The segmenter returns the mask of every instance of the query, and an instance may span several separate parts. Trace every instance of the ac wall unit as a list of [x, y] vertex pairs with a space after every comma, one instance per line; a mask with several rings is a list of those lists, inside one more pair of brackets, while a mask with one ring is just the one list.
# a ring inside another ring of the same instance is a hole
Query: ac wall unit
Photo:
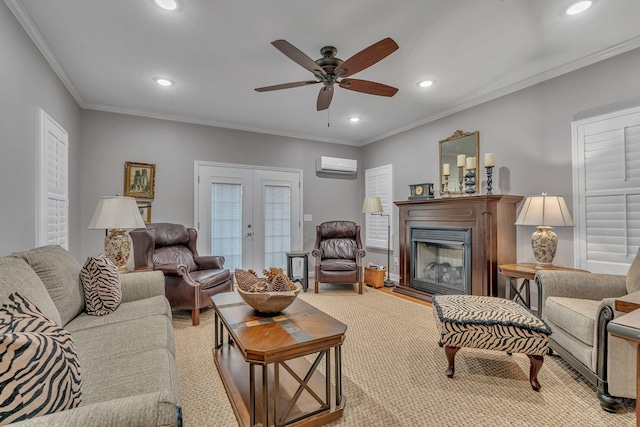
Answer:
[[355, 174], [357, 171], [357, 160], [351, 159], [347, 159], [323, 156], [316, 158], [316, 168], [317, 172], [333, 173], [348, 174]]

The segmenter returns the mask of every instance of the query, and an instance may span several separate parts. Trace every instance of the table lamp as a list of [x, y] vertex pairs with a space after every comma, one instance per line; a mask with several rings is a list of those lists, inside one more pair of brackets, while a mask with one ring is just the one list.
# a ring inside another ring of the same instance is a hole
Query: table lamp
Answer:
[[138, 208], [135, 198], [116, 195], [117, 196], [110, 196], [102, 197], [99, 202], [89, 225], [87, 229], [102, 229], [111, 230], [104, 240], [104, 247], [105, 253], [118, 268], [119, 273], [127, 272], [126, 265], [129, 257], [131, 245], [130, 238], [125, 232], [125, 230], [146, 227]]
[[530, 196], [525, 199], [523, 206], [515, 223], [517, 225], [529, 225], [536, 226], [536, 230], [532, 235], [532, 247], [537, 264], [541, 266], [551, 266], [556, 253], [558, 241], [557, 235], [552, 229], [553, 226], [574, 226], [573, 222], [566, 204], [562, 196], [549, 196], [543, 192], [541, 196]]
[[390, 244], [391, 246], [390, 237], [390, 214], [383, 214], [383, 208], [379, 197], [366, 197], [363, 202], [362, 213], [370, 213], [374, 215], [386, 216], [388, 225], [388, 240], [387, 238], [388, 246], [387, 250], [388, 254], [387, 271], [386, 278], [383, 285], [386, 287], [393, 287], [394, 284], [389, 275], [390, 263], [390, 250], [391, 252]]

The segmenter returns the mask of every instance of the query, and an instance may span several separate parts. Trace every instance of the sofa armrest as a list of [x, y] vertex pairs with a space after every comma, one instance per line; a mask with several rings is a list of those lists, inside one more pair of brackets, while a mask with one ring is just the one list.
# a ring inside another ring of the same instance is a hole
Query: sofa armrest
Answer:
[[194, 260], [199, 270], [222, 269], [225, 261], [224, 257], [220, 256], [195, 256]]
[[176, 398], [169, 390], [138, 395], [88, 405], [26, 420], [10, 425], [18, 427], [99, 427], [124, 426], [148, 427], [155, 426], [181, 426], [180, 409], [176, 405]]
[[160, 295], [165, 295], [165, 283], [164, 274], [159, 271], [140, 271], [120, 275], [122, 295], [122, 302], [129, 302], [148, 298]]
[[621, 275], [601, 274], [582, 272], [568, 271], [542, 270], [537, 272], [535, 280], [538, 282], [538, 288], [542, 294], [542, 298], [543, 306], [547, 297], [553, 296], [562, 297], [587, 299], [599, 301], [608, 298], [616, 298], [627, 294], [626, 287], [626, 277]]

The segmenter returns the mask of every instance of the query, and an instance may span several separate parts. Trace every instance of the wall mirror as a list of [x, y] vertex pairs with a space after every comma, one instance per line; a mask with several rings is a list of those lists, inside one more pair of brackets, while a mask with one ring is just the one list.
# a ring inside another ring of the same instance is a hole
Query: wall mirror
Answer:
[[[464, 193], [464, 180], [463, 175], [467, 173], [466, 166], [467, 158], [475, 158], [476, 170], [476, 178], [478, 174], [477, 168], [480, 166], [478, 161], [479, 157], [479, 131], [469, 132], [464, 132], [458, 129], [453, 135], [445, 139], [439, 141], [439, 158], [440, 172], [439, 187], [441, 194], [444, 189], [444, 173], [448, 170], [449, 174], [448, 185], [448, 191], [452, 194], [460, 194]], [[465, 165], [463, 173], [460, 173], [459, 164]]]

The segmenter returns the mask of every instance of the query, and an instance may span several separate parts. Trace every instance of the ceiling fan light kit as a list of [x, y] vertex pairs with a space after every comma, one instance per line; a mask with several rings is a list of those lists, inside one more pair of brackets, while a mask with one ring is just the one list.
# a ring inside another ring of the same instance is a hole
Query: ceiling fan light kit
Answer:
[[315, 61], [291, 44], [285, 40], [276, 40], [271, 44], [292, 60], [314, 74], [317, 80], [309, 80], [275, 85], [254, 89], [259, 92], [273, 91], [322, 83], [323, 85], [318, 95], [317, 102], [317, 110], [320, 111], [328, 109], [332, 101], [335, 84], [344, 89], [380, 96], [392, 97], [398, 92], [397, 88], [371, 81], [346, 78], [363, 70], [382, 60], [399, 48], [396, 42], [390, 38], [386, 38], [360, 51], [345, 61], [336, 57], [337, 49], [332, 46], [325, 46], [320, 51], [322, 58]]

